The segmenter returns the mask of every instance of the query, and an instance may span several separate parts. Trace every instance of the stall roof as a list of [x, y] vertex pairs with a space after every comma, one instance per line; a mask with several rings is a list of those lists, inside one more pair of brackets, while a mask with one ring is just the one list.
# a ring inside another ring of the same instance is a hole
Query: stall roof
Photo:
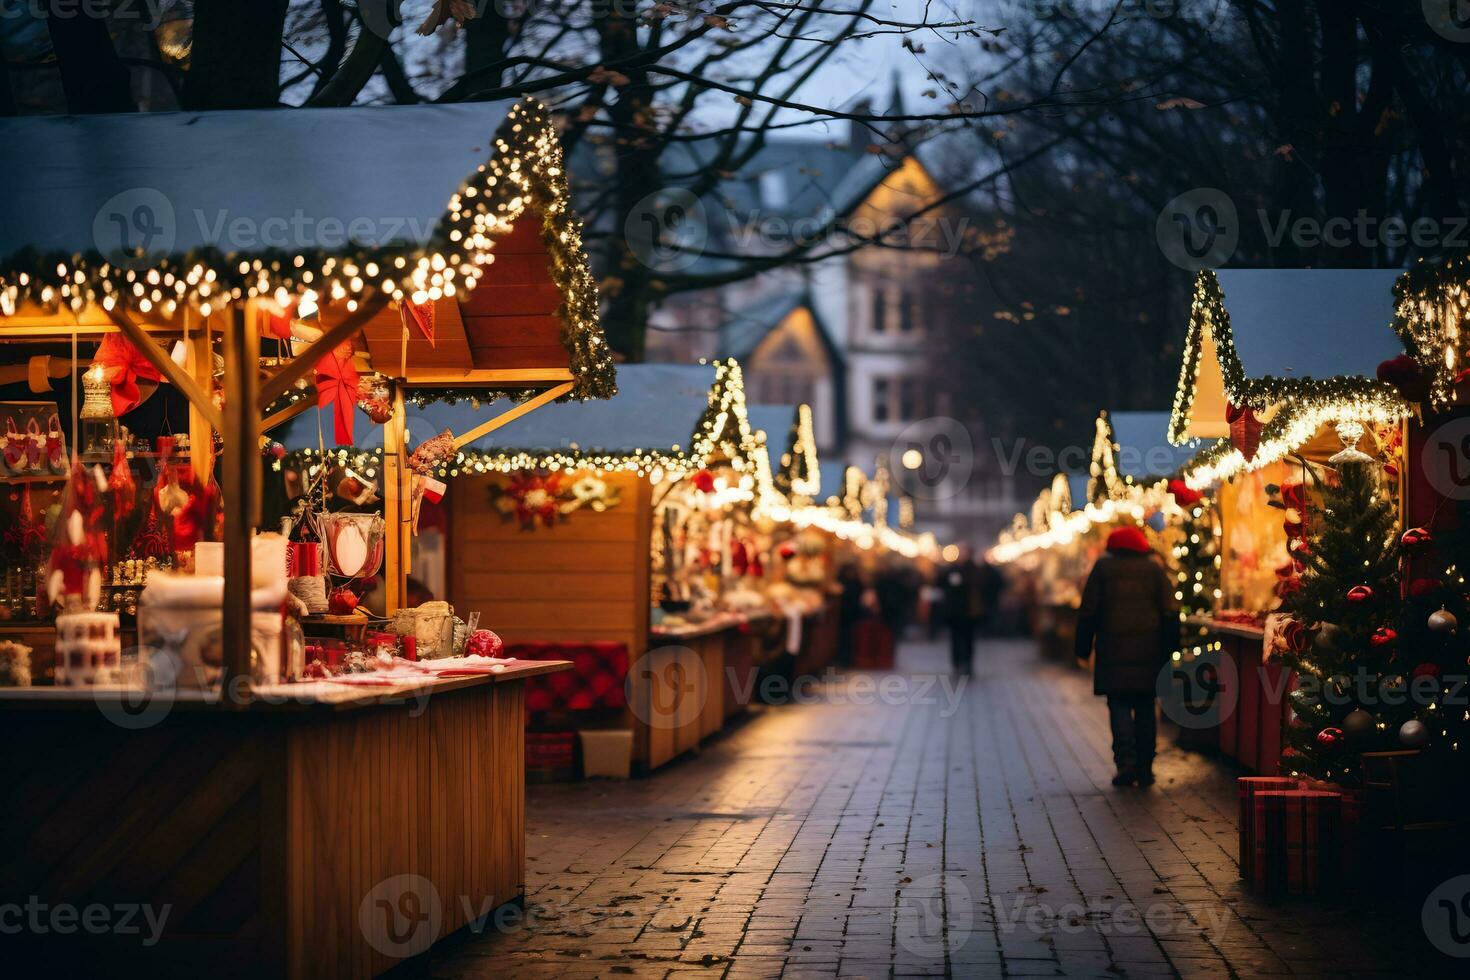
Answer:
[[1173, 475], [1193, 457], [1198, 446], [1173, 446], [1168, 439], [1169, 412], [1125, 411], [1109, 413], [1113, 442], [1118, 447], [1115, 453], [1115, 465], [1120, 475], [1140, 481]]
[[0, 270], [24, 250], [71, 255], [97, 251], [105, 255], [121, 244], [143, 245], [148, 252], [183, 256], [196, 249], [215, 248], [226, 256], [262, 254], [272, 248], [341, 250], [346, 246], [430, 245], [453, 195], [492, 153], [491, 137], [514, 105], [513, 101], [440, 105], [15, 117], [0, 120], [0, 165], [7, 178], [7, 214], [0, 226]]
[[1285, 402], [1325, 404], [1351, 394], [1374, 402], [1385, 412], [1392, 410], [1397, 397], [1390, 387], [1373, 379], [1378, 363], [1403, 352], [1393, 330], [1395, 270], [1280, 269], [1202, 270], [1196, 279], [1178, 384], [1168, 430], [1169, 439], [1178, 445], [1193, 437], [1216, 438], [1228, 435], [1227, 404], [1261, 413]]
[[[550, 451], [573, 449], [619, 453], [640, 450], [689, 450], [690, 436], [706, 409], [716, 370], [710, 365], [633, 364], [621, 366], [618, 372], [619, 392], [611, 398], [597, 403], [564, 402], [547, 405], [463, 447], [467, 451], [495, 452], [511, 450]], [[455, 403], [435, 402], [406, 408], [411, 445], [446, 429], [461, 434], [494, 416], [500, 406], [476, 406], [466, 398]], [[317, 413], [309, 411], [286, 424], [277, 438], [290, 450], [313, 449], [318, 447]], [[374, 449], [382, 446], [382, 427], [373, 425], [359, 409], [355, 431], [367, 434], [356, 441], [358, 449]], [[323, 421], [330, 447], [330, 418]]]
[[1225, 269], [1217, 271], [1237, 355], [1247, 378], [1323, 378], [1354, 375], [1372, 377], [1378, 363], [1403, 352], [1392, 326], [1394, 319], [1393, 285], [1402, 271], [1389, 269]]

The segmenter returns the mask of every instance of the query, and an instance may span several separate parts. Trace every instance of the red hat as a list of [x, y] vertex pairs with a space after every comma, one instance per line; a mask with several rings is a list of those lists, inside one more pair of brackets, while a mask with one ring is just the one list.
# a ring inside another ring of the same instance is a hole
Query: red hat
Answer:
[[1152, 550], [1142, 530], [1135, 526], [1124, 526], [1116, 529], [1111, 532], [1107, 540], [1107, 550], [1111, 552], [1124, 551], [1148, 554]]

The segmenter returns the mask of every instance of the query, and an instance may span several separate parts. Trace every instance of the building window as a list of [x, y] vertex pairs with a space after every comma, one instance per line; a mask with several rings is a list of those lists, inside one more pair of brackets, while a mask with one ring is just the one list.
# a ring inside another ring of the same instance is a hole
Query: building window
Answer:
[[873, 333], [884, 333], [887, 329], [887, 299], [886, 294], [882, 287], [874, 285], [872, 289], [871, 297], [872, 301], [871, 320]]
[[900, 298], [900, 308], [899, 331], [903, 333], [909, 333], [920, 328], [921, 306], [921, 299], [918, 293], [905, 292]]
[[888, 378], [873, 378], [873, 396], [872, 415], [874, 423], [882, 423], [890, 421], [892, 412], [890, 403], [891, 387]]
[[919, 384], [919, 379], [911, 377], [900, 379], [898, 386], [898, 395], [897, 418], [901, 421], [911, 421], [920, 417], [920, 403], [922, 396]]

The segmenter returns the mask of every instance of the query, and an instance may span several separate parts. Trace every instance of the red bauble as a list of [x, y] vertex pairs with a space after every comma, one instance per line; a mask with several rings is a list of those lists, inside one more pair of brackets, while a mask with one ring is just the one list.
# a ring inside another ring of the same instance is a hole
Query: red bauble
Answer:
[[697, 490], [704, 493], [712, 493], [715, 489], [715, 479], [713, 473], [706, 469], [702, 469], [693, 475], [693, 483]]
[[1263, 423], [1259, 421], [1251, 408], [1228, 405], [1226, 414], [1232, 444], [1239, 450], [1246, 461], [1252, 460], [1258, 450]]
[[1438, 578], [1426, 577], [1412, 580], [1409, 586], [1409, 596], [1416, 598], [1422, 598], [1430, 596], [1439, 591], [1443, 585], [1442, 581]]
[[1176, 478], [1168, 481], [1167, 488], [1179, 506], [1187, 507], [1200, 501], [1204, 496], [1202, 492], [1189, 488], [1184, 480]]
[[500, 657], [504, 650], [504, 642], [496, 633], [487, 629], [477, 629], [467, 640], [465, 648], [466, 655], [486, 657]]
[[1398, 637], [1397, 631], [1390, 627], [1381, 627], [1372, 634], [1370, 638], [1371, 645], [1377, 647], [1382, 647], [1392, 645], [1397, 641]]
[[1346, 599], [1350, 602], [1359, 603], [1371, 600], [1374, 596], [1374, 592], [1372, 588], [1366, 585], [1358, 585], [1349, 589], [1346, 595]]
[[1411, 676], [1415, 678], [1423, 676], [1438, 678], [1442, 676], [1442, 670], [1438, 665], [1430, 662], [1425, 662], [1417, 665], [1411, 672]]
[[1430, 530], [1424, 527], [1415, 527], [1405, 531], [1401, 537], [1401, 544], [1407, 551], [1416, 552], [1428, 548], [1433, 542], [1433, 536]]
[[359, 597], [350, 589], [345, 586], [340, 586], [332, 590], [328, 598], [328, 605], [330, 613], [334, 615], [349, 615], [355, 611], [359, 603]]
[[1318, 744], [1328, 747], [1336, 745], [1343, 739], [1344, 735], [1342, 729], [1334, 727], [1328, 727], [1320, 731], [1316, 736], [1316, 740]]
[[780, 557], [784, 560], [789, 560], [795, 556], [797, 552], [796, 547], [791, 542], [786, 542], [781, 545], [778, 550]]

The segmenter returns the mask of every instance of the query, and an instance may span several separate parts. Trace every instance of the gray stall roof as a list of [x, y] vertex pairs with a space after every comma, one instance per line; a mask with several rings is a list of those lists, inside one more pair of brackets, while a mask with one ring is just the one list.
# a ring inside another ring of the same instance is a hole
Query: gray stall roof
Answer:
[[1113, 440], [1118, 449], [1115, 453], [1115, 467], [1121, 475], [1138, 480], [1168, 476], [1174, 473], [1198, 452], [1198, 445], [1174, 446], [1168, 440], [1169, 412], [1124, 411], [1109, 414]]
[[492, 139], [513, 101], [443, 105], [155, 113], [85, 116], [18, 117], [0, 120], [0, 168], [6, 175], [6, 216], [0, 223], [0, 271], [11, 257], [27, 247], [43, 254], [112, 253], [120, 244], [143, 245], [148, 253], [177, 256], [209, 246], [227, 255], [302, 249], [342, 250], [348, 247], [424, 246], [430, 243], [453, 194], [492, 154]]

